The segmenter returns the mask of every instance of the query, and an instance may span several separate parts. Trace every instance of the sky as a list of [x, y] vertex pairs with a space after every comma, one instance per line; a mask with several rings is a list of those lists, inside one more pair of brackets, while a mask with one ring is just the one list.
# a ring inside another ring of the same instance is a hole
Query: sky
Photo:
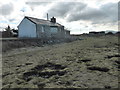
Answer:
[[28, 16], [47, 20], [47, 12], [49, 16], [49, 19], [54, 16], [55, 17], [57, 22], [65, 26], [66, 29], [70, 30], [70, 33], [73, 34], [78, 34], [87, 33], [91, 31], [100, 31], [111, 30], [118, 31], [118, 21], [119, 23], [118, 14], [118, 4], [119, 0], [0, 0], [0, 31], [2, 30], [9, 25], [12, 29], [13, 28], [17, 29], [17, 27], [24, 17], [24, 16]]

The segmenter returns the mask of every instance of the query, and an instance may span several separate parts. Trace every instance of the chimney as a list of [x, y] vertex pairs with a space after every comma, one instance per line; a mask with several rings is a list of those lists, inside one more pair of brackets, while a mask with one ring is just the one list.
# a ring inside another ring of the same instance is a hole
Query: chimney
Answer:
[[49, 20], [48, 16], [48, 12], [47, 15], [47, 20]]
[[51, 22], [56, 23], [56, 18], [52, 17], [51, 20]]

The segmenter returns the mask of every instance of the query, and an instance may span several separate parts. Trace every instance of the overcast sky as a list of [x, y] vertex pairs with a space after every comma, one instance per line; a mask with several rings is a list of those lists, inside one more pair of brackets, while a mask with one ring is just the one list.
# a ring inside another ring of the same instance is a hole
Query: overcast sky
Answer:
[[98, 31], [113, 30], [117, 31], [118, 29], [118, 1], [120, 0], [65, 0], [67, 1], [63, 0], [1, 0], [0, 3], [0, 30], [1, 30], [7, 26], [10, 25], [10, 27], [15, 28], [16, 28], [24, 17], [25, 16], [29, 16], [42, 19], [47, 19], [46, 13], [47, 14], [48, 12], [49, 16], [49, 20], [52, 16], [56, 17], [57, 22], [63, 25], [72, 32], [70, 33], [73, 34], [87, 33], [90, 31]]

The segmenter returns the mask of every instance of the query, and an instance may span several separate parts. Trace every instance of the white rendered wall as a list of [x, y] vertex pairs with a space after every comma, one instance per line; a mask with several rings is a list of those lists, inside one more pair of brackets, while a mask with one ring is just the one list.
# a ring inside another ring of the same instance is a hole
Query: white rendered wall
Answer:
[[32, 38], [37, 37], [36, 34], [36, 25], [32, 22], [26, 18], [24, 18], [18, 27], [18, 37], [22, 37], [25, 38], [29, 37]]

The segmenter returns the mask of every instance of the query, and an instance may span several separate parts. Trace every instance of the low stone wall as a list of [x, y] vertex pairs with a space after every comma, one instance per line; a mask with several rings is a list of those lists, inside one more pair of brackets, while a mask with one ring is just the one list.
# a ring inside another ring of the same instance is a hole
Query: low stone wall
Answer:
[[5, 52], [12, 49], [24, 47], [36, 46], [41, 47], [44, 45], [48, 45], [60, 43], [67, 42], [75, 41], [74, 40], [69, 38], [63, 39], [51, 39], [53, 38], [47, 39], [25, 39], [27, 38], [21, 39], [17, 39], [19, 38], [14, 39], [10, 38], [5, 38], [7, 39], [2, 39], [2, 52]]

